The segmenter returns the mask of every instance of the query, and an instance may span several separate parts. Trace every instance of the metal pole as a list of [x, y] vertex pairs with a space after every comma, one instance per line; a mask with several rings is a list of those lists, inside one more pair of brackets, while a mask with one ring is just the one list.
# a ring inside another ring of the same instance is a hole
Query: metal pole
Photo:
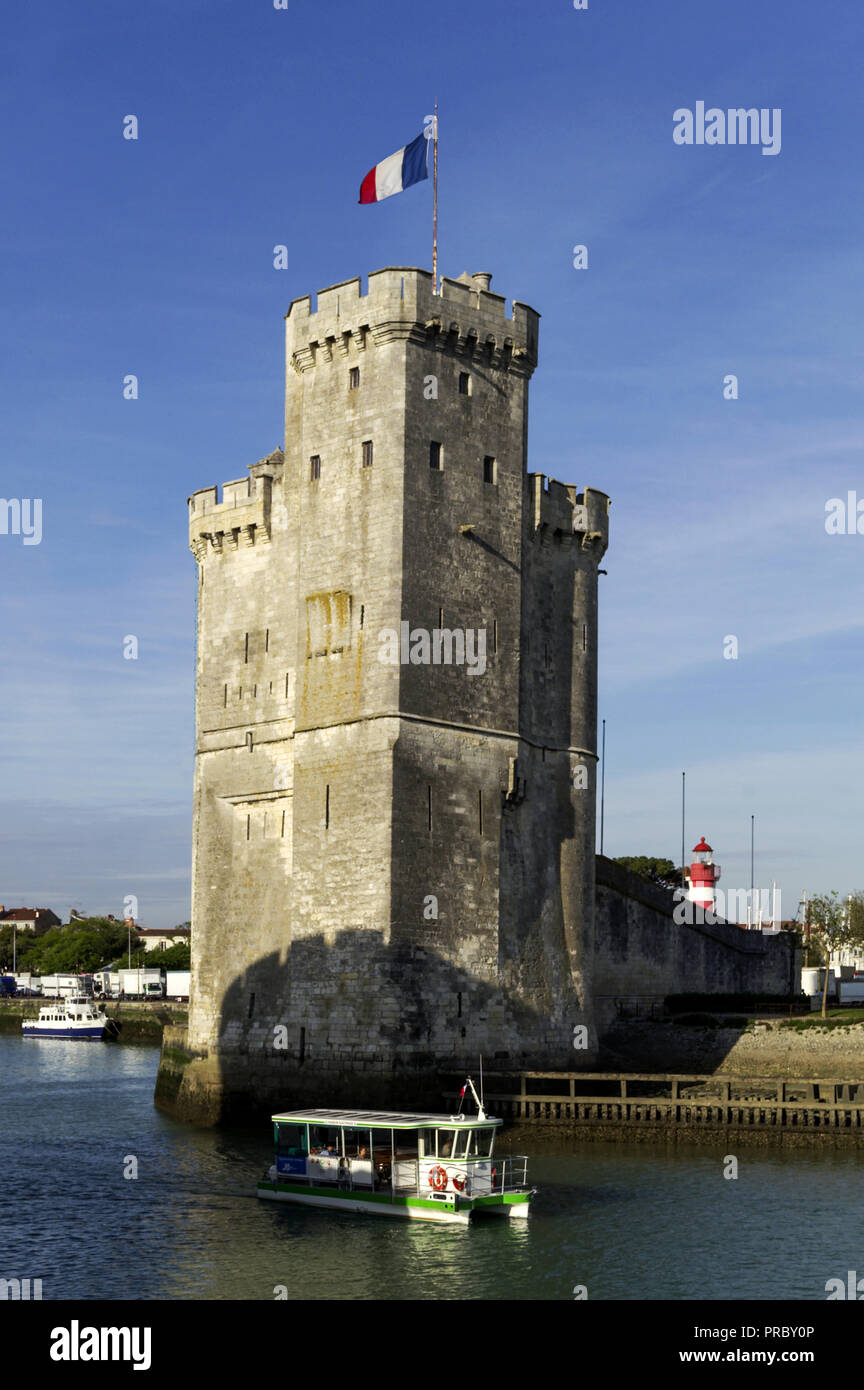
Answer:
[[685, 890], [685, 805], [686, 779], [686, 772], [682, 771], [682, 830], [681, 853], [681, 883], [682, 891]]
[[605, 803], [605, 760], [606, 720], [602, 719], [602, 726], [601, 778], [600, 834], [600, 854], [602, 855], [604, 851], [604, 825]]
[[753, 918], [755, 919], [756, 914], [755, 907], [755, 815], [751, 815], [751, 870], [750, 899]]
[[438, 104], [436, 100], [434, 113], [433, 150], [433, 290], [434, 295], [438, 293], [437, 282], [438, 253], [437, 236], [438, 208]]

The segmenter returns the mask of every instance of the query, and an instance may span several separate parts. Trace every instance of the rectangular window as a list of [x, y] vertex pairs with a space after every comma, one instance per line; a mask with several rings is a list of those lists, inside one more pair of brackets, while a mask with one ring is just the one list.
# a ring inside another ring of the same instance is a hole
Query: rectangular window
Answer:
[[362, 442], [362, 467], [371, 467], [373, 464], [373, 441], [369, 440]]
[[224, 690], [223, 705], [227, 707], [227, 699], [228, 687], [226, 683], [224, 686]]
[[458, 385], [459, 393], [465, 395], [471, 395], [470, 384], [470, 374], [466, 372], [459, 372]]
[[497, 484], [497, 462], [494, 456], [485, 456], [483, 466], [483, 475], [484, 483], [491, 484]]
[[249, 655], [249, 636], [248, 631], [245, 635], [244, 660], [244, 663], [248, 663]]
[[443, 466], [442, 459], [442, 443], [435, 441], [430, 441], [429, 463], [430, 469], [437, 471], [441, 471]]
[[498, 621], [493, 619], [493, 653], [497, 653], [498, 649]]
[[482, 835], [484, 827], [483, 818], [483, 797], [482, 790], [478, 790], [478, 826], [480, 834]]
[[310, 457], [310, 480], [315, 481], [319, 480], [321, 475], [321, 463], [320, 456], [315, 455]]
[[359, 367], [353, 367], [349, 369], [349, 389], [355, 389], [359, 388], [360, 380], [360, 371]]
[[432, 829], [432, 789], [431, 785], [427, 785], [427, 829], [430, 833]]
[[329, 828], [330, 820], [330, 785], [327, 783], [325, 793], [325, 828]]
[[297, 1123], [289, 1124], [281, 1123], [276, 1126], [278, 1135], [277, 1153], [281, 1156], [288, 1157], [305, 1157], [307, 1152], [306, 1144], [307, 1134], [306, 1125]]

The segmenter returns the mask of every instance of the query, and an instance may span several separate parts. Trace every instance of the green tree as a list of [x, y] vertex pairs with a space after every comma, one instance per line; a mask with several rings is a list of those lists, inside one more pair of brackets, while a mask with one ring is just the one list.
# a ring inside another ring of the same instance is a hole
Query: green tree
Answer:
[[123, 924], [106, 918], [83, 919], [65, 928], [55, 928], [36, 940], [28, 954], [26, 968], [38, 974], [49, 974], [61, 972], [90, 972], [102, 968], [125, 949], [127, 934]]
[[827, 894], [817, 895], [809, 901], [808, 921], [811, 935], [816, 939], [826, 961], [822, 1003], [822, 1018], [826, 1017], [831, 954], [845, 947], [864, 946], [864, 893], [859, 892], [842, 901], [835, 890]]
[[178, 943], [164, 951], [156, 951], [148, 953], [145, 962], [147, 966], [161, 967], [173, 970], [178, 969], [183, 971], [191, 968], [191, 949], [189, 945], [184, 943]]
[[681, 870], [675, 866], [671, 860], [664, 858], [641, 856], [625, 856], [616, 858], [614, 862], [660, 886], [674, 889], [680, 887], [682, 879]]

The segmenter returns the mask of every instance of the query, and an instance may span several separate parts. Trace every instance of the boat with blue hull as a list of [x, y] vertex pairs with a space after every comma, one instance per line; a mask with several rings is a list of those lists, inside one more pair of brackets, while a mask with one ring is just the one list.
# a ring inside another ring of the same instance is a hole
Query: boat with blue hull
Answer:
[[99, 1041], [116, 1037], [119, 1030], [117, 1024], [85, 995], [68, 999], [60, 999], [40, 1009], [37, 1019], [22, 1019], [22, 1036], [28, 1037]]

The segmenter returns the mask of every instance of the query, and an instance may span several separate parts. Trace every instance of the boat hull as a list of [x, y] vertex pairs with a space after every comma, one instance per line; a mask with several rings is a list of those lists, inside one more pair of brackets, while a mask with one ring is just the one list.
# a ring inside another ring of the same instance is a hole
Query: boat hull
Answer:
[[106, 1030], [104, 1025], [95, 1025], [91, 1027], [74, 1029], [70, 1028], [64, 1028], [60, 1025], [52, 1027], [41, 1027], [37, 1025], [28, 1025], [25, 1021], [22, 1025], [22, 1036], [26, 1037], [49, 1038], [58, 1038], [91, 1041], [98, 1041], [104, 1038]]
[[259, 1182], [256, 1193], [260, 1199], [355, 1212], [468, 1226], [472, 1214], [527, 1217], [532, 1193], [527, 1192], [471, 1199], [455, 1196], [441, 1200], [418, 1197], [354, 1191], [335, 1194], [332, 1190], [301, 1187], [267, 1180]]

